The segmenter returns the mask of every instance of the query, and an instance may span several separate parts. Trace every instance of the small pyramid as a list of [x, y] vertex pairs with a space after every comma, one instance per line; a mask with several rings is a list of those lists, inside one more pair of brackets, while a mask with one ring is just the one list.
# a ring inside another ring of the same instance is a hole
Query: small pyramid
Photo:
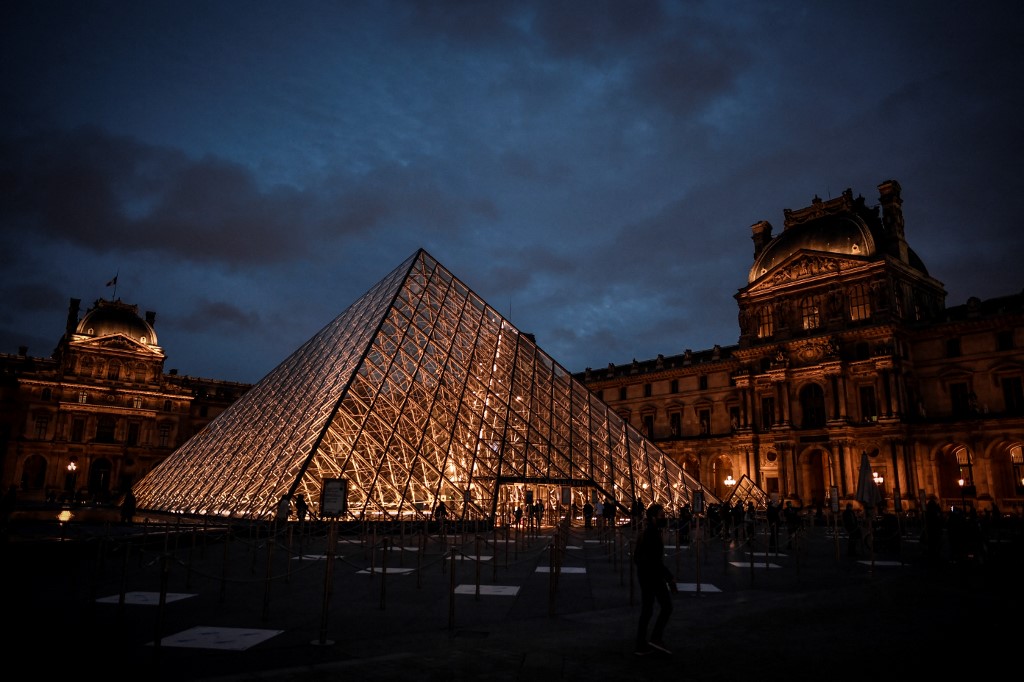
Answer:
[[325, 480], [344, 482], [346, 519], [424, 521], [443, 500], [450, 519], [504, 521], [534, 493], [551, 509], [581, 509], [586, 499], [614, 499], [623, 512], [638, 501], [645, 506], [657, 501], [673, 512], [702, 486], [596, 396], [425, 251], [420, 249], [283, 361], [225, 411], [133, 486], [141, 510], [226, 518], [272, 519], [281, 497], [304, 495], [314, 518], [321, 515], [322, 494]]

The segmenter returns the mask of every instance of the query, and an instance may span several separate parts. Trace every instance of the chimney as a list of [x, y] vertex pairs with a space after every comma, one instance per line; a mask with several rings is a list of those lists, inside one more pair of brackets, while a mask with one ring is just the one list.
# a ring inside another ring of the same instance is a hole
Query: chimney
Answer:
[[66, 325], [66, 338], [70, 340], [71, 337], [74, 333], [77, 326], [81, 300], [72, 297], [70, 300], [67, 320]]
[[901, 186], [896, 180], [888, 180], [878, 185], [882, 210], [882, 222], [886, 237], [886, 250], [904, 263], [909, 262], [908, 247], [905, 239], [904, 220], [902, 208]]
[[754, 252], [754, 257], [757, 257], [772, 238], [772, 225], [767, 221], [762, 220], [751, 226], [752, 232], [752, 239], [755, 245]]

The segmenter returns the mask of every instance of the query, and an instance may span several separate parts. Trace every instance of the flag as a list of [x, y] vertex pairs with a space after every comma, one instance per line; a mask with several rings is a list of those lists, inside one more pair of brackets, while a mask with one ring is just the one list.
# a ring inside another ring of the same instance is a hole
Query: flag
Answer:
[[105, 286], [116, 286], [118, 278], [116, 274], [115, 277], [107, 282]]

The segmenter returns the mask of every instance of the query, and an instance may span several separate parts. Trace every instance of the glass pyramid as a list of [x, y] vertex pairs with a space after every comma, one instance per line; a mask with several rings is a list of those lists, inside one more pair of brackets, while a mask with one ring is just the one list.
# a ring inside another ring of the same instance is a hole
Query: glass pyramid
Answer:
[[281, 496], [303, 494], [314, 517], [320, 514], [325, 481], [344, 481], [344, 518], [362, 520], [425, 520], [443, 500], [450, 518], [506, 524], [515, 506], [543, 499], [548, 510], [582, 509], [585, 500], [614, 499], [623, 513], [635, 503], [661, 502], [671, 514], [702, 486], [620, 417], [444, 267], [421, 248], [390, 273], [134, 486], [140, 509], [188, 515], [270, 520]]

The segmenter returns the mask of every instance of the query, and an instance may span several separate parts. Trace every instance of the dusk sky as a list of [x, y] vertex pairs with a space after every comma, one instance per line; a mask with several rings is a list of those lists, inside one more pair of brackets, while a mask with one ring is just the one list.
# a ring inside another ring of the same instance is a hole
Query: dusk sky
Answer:
[[571, 372], [738, 342], [736, 292], [745, 286], [754, 255], [750, 225], [766, 219], [781, 233], [784, 212], [851, 191], [877, 206], [877, 184], [893, 178], [902, 184], [907, 241], [948, 292], [947, 305], [1021, 292], [1024, 233], [1019, 216], [1024, 137], [1024, 2], [831, 2], [365, 1], [12, 1], [1, 12], [0, 352], [49, 357], [63, 333], [69, 298], [81, 298], [83, 312], [101, 298], [115, 297], [156, 313], [156, 331], [170, 368], [194, 376], [255, 383], [421, 246]]

